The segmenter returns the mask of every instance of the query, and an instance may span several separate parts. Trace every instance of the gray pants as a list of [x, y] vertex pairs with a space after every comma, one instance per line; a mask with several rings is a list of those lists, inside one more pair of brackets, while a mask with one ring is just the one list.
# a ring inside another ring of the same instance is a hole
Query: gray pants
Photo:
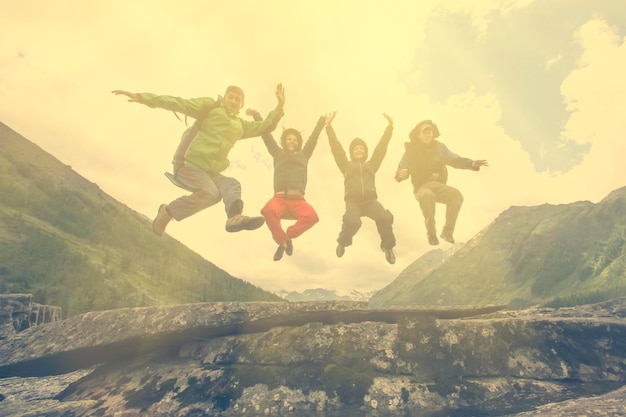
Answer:
[[435, 215], [435, 203], [446, 203], [446, 222], [442, 231], [447, 233], [452, 234], [454, 230], [459, 212], [463, 202], [463, 197], [459, 190], [455, 188], [437, 181], [431, 181], [421, 185], [415, 194], [417, 200], [424, 216], [426, 229], [429, 235], [436, 236]]
[[176, 170], [176, 179], [190, 189], [195, 190], [192, 194], [180, 197], [168, 204], [168, 211], [175, 220], [179, 221], [188, 217], [223, 200], [227, 215], [231, 207], [234, 203], [241, 204], [241, 186], [238, 180], [219, 174], [210, 174], [203, 170], [191, 164], [185, 163]]

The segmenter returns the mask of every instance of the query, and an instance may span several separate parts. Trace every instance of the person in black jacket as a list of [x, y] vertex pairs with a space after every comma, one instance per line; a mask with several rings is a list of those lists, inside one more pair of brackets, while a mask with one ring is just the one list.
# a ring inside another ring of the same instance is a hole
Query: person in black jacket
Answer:
[[487, 160], [473, 160], [461, 157], [452, 152], [442, 143], [435, 139], [440, 135], [437, 125], [430, 120], [423, 120], [417, 124], [409, 134], [410, 142], [405, 144], [405, 152], [402, 157], [394, 178], [399, 182], [411, 177], [415, 197], [418, 201], [425, 220], [428, 242], [432, 245], [438, 245], [439, 241], [437, 237], [435, 222], [435, 203], [446, 203], [446, 220], [440, 237], [450, 243], [455, 243], [453, 234], [459, 212], [463, 201], [463, 197], [459, 190], [446, 184], [448, 175], [446, 165], [461, 169], [479, 170], [481, 166], [488, 166]]
[[[305, 191], [307, 183], [307, 169], [308, 163], [317, 144], [319, 135], [325, 123], [325, 118], [320, 116], [312, 133], [304, 146], [300, 132], [293, 128], [285, 129], [281, 134], [279, 146], [270, 132], [261, 136], [265, 145], [273, 158], [274, 170], [274, 195], [261, 210], [262, 214], [274, 240], [278, 245], [273, 258], [274, 262], [282, 259], [284, 253], [291, 256], [293, 252], [293, 244], [292, 240], [311, 228], [320, 220], [314, 208], [305, 199]], [[296, 219], [294, 223], [284, 230], [281, 223], [281, 219]], [[253, 116], [256, 121], [262, 120], [260, 115], [257, 111], [249, 109], [246, 113]]]
[[362, 138], [355, 138], [349, 145], [350, 161], [338, 140], [331, 124], [336, 114], [334, 112], [326, 116], [325, 123], [331, 151], [337, 165], [344, 176], [345, 193], [344, 197], [346, 208], [342, 220], [342, 228], [337, 240], [336, 256], [341, 257], [345, 254], [345, 247], [352, 245], [353, 236], [358, 232], [362, 224], [361, 217], [366, 216], [375, 221], [381, 240], [380, 246], [384, 253], [387, 261], [391, 264], [395, 264], [395, 255], [393, 251], [396, 242], [392, 227], [394, 217], [390, 211], [384, 208], [378, 200], [375, 183], [375, 175], [383, 160], [393, 132], [393, 121], [391, 117], [383, 113], [388, 122], [388, 126], [375, 149], [370, 160], [368, 160], [368, 146]]

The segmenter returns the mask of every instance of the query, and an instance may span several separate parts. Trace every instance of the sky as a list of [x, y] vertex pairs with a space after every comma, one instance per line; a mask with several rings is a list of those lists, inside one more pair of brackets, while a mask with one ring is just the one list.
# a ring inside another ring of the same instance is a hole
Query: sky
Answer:
[[[117, 200], [152, 220], [159, 206], [185, 194], [164, 178], [185, 125], [170, 112], [130, 102], [110, 92], [117, 89], [190, 98], [222, 95], [227, 85], [239, 85], [245, 90], [245, 108], [255, 108], [265, 115], [276, 106], [275, 86], [282, 82], [286, 93], [285, 115], [274, 134], [293, 126], [307, 139], [320, 115], [337, 111], [333, 126], [344, 147], [355, 137], [364, 138], [372, 152], [387, 125], [382, 112], [394, 118], [394, 134], [376, 179], [379, 201], [394, 214], [397, 264], [386, 263], [374, 222], [367, 218], [343, 257], [337, 258], [334, 251], [344, 209], [343, 178], [330, 153], [327, 136], [323, 131], [309, 165], [307, 200], [316, 210], [321, 221], [294, 241], [294, 254], [277, 262], [271, 260], [276, 247], [267, 228], [230, 234], [224, 231], [226, 217], [221, 202], [183, 221], [170, 223], [166, 233], [229, 273], [269, 291], [294, 291], [322, 287], [342, 292], [379, 290], [393, 281], [408, 265], [435, 247], [428, 245], [421, 213], [409, 181], [398, 183], [393, 177], [411, 129], [422, 119], [431, 119], [439, 126], [441, 141], [461, 156], [490, 162], [478, 172], [449, 168], [449, 184], [461, 190], [464, 200], [454, 236], [459, 243], [467, 242], [511, 206], [570, 203], [583, 200], [598, 202], [612, 191], [625, 185], [623, 123], [626, 116], [626, 2], [614, 0], [402, 0], [385, 2], [365, 0], [295, 2], [290, 0], [250, 1], [55, 0], [0, 0], [0, 121], [74, 169]], [[224, 174], [241, 180], [245, 214], [256, 216], [272, 194], [272, 160], [259, 137], [239, 141], [230, 153], [231, 166]], [[443, 226], [445, 206], [437, 205], [437, 225]], [[442, 240], [439, 249], [452, 247]]]

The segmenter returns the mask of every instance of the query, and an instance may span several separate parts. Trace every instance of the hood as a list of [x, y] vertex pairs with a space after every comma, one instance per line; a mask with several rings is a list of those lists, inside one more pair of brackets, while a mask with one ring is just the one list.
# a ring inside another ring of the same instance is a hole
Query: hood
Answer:
[[432, 126], [433, 130], [433, 139], [435, 139], [440, 136], [440, 133], [436, 124], [430, 120], [422, 120], [416, 125], [408, 135], [411, 140], [418, 140], [418, 133], [421, 127], [422, 127], [426, 124], [428, 124]]
[[297, 138], [298, 140], [298, 144], [296, 148], [296, 151], [300, 151], [302, 148], [302, 144], [303, 140], [300, 132], [294, 128], [286, 128], [288, 129], [284, 129], [281, 135], [280, 140], [283, 150], [285, 150], [285, 141], [286, 137], [290, 134], [294, 134]]
[[360, 145], [364, 146], [365, 150], [365, 155], [363, 159], [363, 160], [367, 160], [368, 156], [368, 147], [366, 143], [363, 139], [359, 138], [354, 138], [356, 139], [353, 139], [349, 146], [349, 151], [350, 159], [353, 160], [352, 155], [352, 150], [356, 145]]

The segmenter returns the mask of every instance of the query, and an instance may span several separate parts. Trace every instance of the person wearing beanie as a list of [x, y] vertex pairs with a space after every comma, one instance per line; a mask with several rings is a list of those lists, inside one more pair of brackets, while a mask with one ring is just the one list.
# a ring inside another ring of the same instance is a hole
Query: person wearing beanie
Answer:
[[[265, 133], [262, 138], [266, 147], [273, 158], [274, 174], [273, 184], [274, 195], [261, 210], [262, 214], [275, 242], [278, 246], [273, 257], [274, 262], [282, 259], [284, 253], [290, 256], [293, 254], [293, 240], [316, 224], [320, 220], [314, 208], [305, 200], [305, 191], [307, 183], [307, 175], [308, 163], [318, 142], [318, 138], [325, 123], [324, 117], [320, 117], [316, 125], [304, 146], [301, 133], [297, 129], [291, 128], [285, 129], [282, 133], [280, 139], [280, 147], [270, 133]], [[248, 109], [246, 113], [253, 116], [254, 120], [261, 121], [261, 116], [256, 110]], [[282, 218], [296, 221], [284, 231], [282, 224]]]
[[405, 144], [405, 151], [398, 166], [395, 177], [398, 182], [411, 178], [415, 197], [419, 203], [425, 222], [428, 242], [432, 245], [438, 245], [439, 241], [437, 237], [435, 218], [435, 209], [436, 203], [442, 203], [446, 205], [445, 223], [440, 236], [444, 241], [454, 244], [455, 242], [453, 235], [458, 215], [463, 201], [463, 197], [459, 190], [447, 185], [448, 173], [446, 166], [450, 166], [458, 169], [467, 169], [478, 171], [481, 166], [488, 166], [487, 160], [473, 160], [461, 157], [450, 151], [445, 144], [435, 139], [441, 135], [437, 125], [430, 120], [423, 120], [416, 125], [409, 134], [410, 141]]
[[346, 247], [352, 244], [354, 235], [358, 232], [362, 224], [361, 217], [366, 216], [375, 221], [381, 241], [380, 246], [385, 255], [386, 261], [393, 265], [396, 261], [393, 249], [396, 244], [392, 226], [394, 218], [391, 212], [383, 207], [378, 200], [375, 183], [375, 175], [380, 166], [385, 155], [393, 132], [393, 121], [391, 117], [382, 113], [389, 123], [371, 157], [368, 161], [368, 148], [366, 142], [360, 138], [356, 138], [349, 144], [349, 160], [337, 137], [331, 124], [336, 114], [335, 112], [326, 116], [325, 123], [331, 151], [337, 165], [344, 176], [344, 185], [345, 189], [344, 198], [346, 207], [342, 220], [342, 227], [337, 239], [336, 256], [343, 257]]
[[184, 131], [173, 159], [173, 170], [174, 174], [171, 178], [174, 183], [192, 193], [181, 197], [167, 204], [161, 204], [156, 217], [153, 221], [152, 228], [155, 234], [162, 236], [168, 223], [173, 219], [180, 221], [223, 200], [227, 217], [225, 228], [227, 232], [237, 232], [243, 230], [253, 230], [263, 226], [264, 218], [244, 216], [240, 182], [236, 179], [221, 174], [229, 165], [228, 154], [238, 140], [257, 136], [274, 130], [284, 113], [284, 89], [281, 83], [276, 87], [277, 107], [268, 114], [264, 121], [251, 121], [242, 119], [238, 114], [244, 103], [244, 91], [238, 86], [229, 86], [224, 95], [217, 98], [205, 97], [186, 99], [178, 97], [145, 93], [133, 93], [122, 90], [113, 90], [112, 94], [128, 96], [130, 102], [134, 102], [183, 114], [196, 119], [195, 123]]

